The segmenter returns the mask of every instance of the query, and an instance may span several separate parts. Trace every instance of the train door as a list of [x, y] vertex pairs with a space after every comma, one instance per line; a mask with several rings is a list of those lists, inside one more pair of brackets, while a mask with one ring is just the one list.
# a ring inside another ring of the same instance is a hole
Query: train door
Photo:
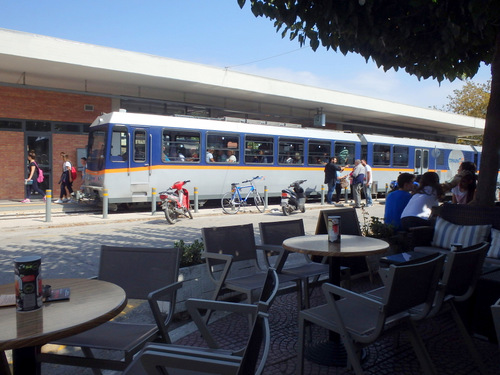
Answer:
[[429, 150], [427, 149], [415, 149], [414, 168], [414, 173], [418, 175], [421, 175], [429, 170]]
[[151, 168], [151, 157], [150, 153], [151, 151], [150, 138], [147, 129], [137, 128], [132, 130], [130, 134], [131, 140], [130, 145], [131, 149], [130, 162], [130, 171], [131, 169], [130, 177], [131, 191], [133, 196], [148, 196], [150, 188], [149, 187], [149, 183]]
[[[52, 172], [50, 155], [52, 155], [51, 146], [51, 137], [49, 132], [26, 132], [25, 135], [26, 152], [25, 159], [26, 161], [28, 152], [32, 150], [36, 152], [36, 162], [43, 171], [44, 177], [44, 181], [40, 184], [40, 188], [44, 191], [50, 189], [52, 176]], [[62, 161], [61, 163], [61, 170], [56, 171], [56, 173], [62, 173]], [[56, 178], [60, 178], [58, 174]]]

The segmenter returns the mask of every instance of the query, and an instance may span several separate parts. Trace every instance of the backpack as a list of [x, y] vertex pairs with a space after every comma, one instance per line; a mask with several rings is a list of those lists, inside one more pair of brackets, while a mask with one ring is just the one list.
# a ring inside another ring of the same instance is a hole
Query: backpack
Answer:
[[37, 181], [38, 183], [42, 183], [44, 181], [44, 177], [43, 172], [36, 162], [35, 163], [35, 164], [38, 170], [38, 174]]
[[75, 167], [73, 165], [71, 168], [71, 179], [72, 181], [76, 180], [77, 176], [77, 172]]

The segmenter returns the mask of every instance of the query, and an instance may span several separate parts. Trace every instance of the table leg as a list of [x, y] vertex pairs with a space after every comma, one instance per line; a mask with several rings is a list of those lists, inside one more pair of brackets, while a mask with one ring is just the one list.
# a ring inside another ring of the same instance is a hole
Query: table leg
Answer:
[[37, 356], [40, 352], [40, 346], [33, 347], [29, 347], [12, 350], [13, 362], [13, 375], [41, 375], [41, 364], [36, 360]]

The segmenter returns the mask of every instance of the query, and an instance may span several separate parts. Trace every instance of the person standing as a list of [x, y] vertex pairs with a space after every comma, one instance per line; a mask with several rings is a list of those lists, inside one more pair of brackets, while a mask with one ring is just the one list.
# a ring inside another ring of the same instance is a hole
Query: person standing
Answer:
[[61, 151], [61, 157], [63, 161], [63, 169], [61, 177], [59, 183], [61, 187], [60, 190], [60, 198], [54, 203], [65, 203], [70, 202], [72, 190], [72, 180], [71, 171], [72, 167], [71, 163], [67, 154]]
[[352, 173], [352, 179], [353, 177], [352, 183], [354, 203], [354, 208], [361, 208], [361, 190], [363, 189], [365, 174], [365, 169], [361, 163], [361, 160], [357, 159], [355, 161], [355, 165], [354, 169]]
[[20, 202], [25, 203], [31, 203], [31, 191], [33, 190], [42, 196], [44, 203], [46, 199], [45, 195], [38, 185], [38, 177], [39, 171], [38, 166], [36, 162], [36, 155], [34, 151], [30, 151], [28, 154], [28, 176], [25, 180], [25, 199]]
[[328, 204], [333, 204], [332, 199], [333, 193], [336, 185], [337, 179], [337, 172], [342, 171], [342, 168], [336, 164], [338, 159], [335, 157], [331, 157], [329, 163], [325, 165], [324, 172], [325, 174], [324, 183], [328, 185], [327, 200]]
[[372, 201], [372, 197], [371, 193], [373, 180], [372, 170], [371, 166], [367, 164], [366, 160], [362, 159], [361, 158], [361, 163], [365, 169], [365, 177], [364, 186], [363, 186], [366, 202], [366, 207], [370, 207], [373, 205]]
[[412, 197], [411, 193], [414, 188], [415, 175], [408, 173], [402, 173], [398, 176], [397, 183], [398, 189], [392, 192], [387, 196], [385, 204], [384, 223], [388, 225], [392, 225], [396, 231], [402, 230], [401, 223], [401, 214]]

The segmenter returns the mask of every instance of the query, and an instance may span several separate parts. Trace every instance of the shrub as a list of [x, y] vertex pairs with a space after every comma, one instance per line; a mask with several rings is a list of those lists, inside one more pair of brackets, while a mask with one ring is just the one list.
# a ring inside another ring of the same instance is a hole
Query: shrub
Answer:
[[186, 244], [183, 240], [175, 241], [174, 246], [182, 250], [182, 254], [181, 258], [180, 267], [186, 267], [203, 263], [204, 262], [201, 257], [201, 254], [204, 248], [203, 246], [203, 242], [197, 239], [191, 244]]

